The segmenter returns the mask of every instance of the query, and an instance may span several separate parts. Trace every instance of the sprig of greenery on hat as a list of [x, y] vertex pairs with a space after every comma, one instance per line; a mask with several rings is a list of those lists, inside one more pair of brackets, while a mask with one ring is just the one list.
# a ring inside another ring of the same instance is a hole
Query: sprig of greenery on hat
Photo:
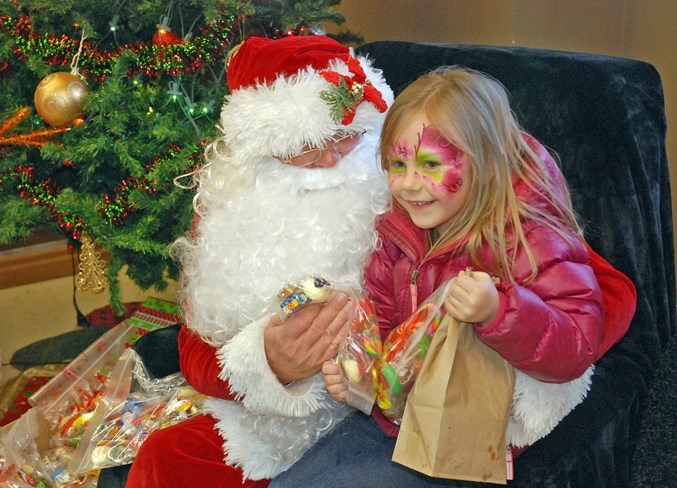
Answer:
[[342, 75], [337, 72], [327, 70], [319, 72], [321, 76], [334, 85], [333, 87], [320, 93], [320, 97], [330, 105], [330, 115], [335, 122], [347, 125], [351, 123], [355, 115], [357, 107], [364, 101], [372, 103], [381, 114], [387, 109], [387, 105], [379, 91], [367, 79], [364, 71], [356, 58], [350, 56], [347, 61], [348, 70], [353, 76]]

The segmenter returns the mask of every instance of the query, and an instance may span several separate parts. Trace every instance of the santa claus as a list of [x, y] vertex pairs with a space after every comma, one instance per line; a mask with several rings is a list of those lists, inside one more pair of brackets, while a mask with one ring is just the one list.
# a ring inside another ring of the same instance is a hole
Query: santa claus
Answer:
[[384, 175], [377, 169], [377, 146], [382, 120], [394, 94], [369, 61], [328, 37], [312, 36], [279, 39], [249, 38], [231, 59], [226, 76], [230, 92], [221, 114], [221, 136], [206, 150], [206, 163], [196, 175], [198, 190], [195, 200], [196, 224], [191, 235], [177, 241], [174, 250], [182, 265], [182, 296], [187, 318], [179, 338], [182, 372], [196, 389], [211, 396], [205, 414], [157, 432], [144, 443], [130, 472], [126, 486], [266, 486], [267, 480], [289, 467], [310, 447], [344, 418], [350, 408], [330, 398], [318, 373], [323, 362], [336, 356], [350, 309], [347, 296], [339, 294], [326, 303], [308, 306], [281, 321], [277, 294], [288, 282], [314, 274], [360, 291], [363, 265], [377, 242], [372, 226], [377, 215], [387, 210], [388, 198]]

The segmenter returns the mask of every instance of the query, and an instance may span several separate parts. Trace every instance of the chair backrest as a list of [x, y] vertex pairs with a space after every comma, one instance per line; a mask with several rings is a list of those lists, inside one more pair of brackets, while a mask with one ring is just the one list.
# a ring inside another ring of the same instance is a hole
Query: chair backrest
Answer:
[[394, 41], [381, 41], [363, 45], [356, 51], [372, 59], [396, 94], [423, 73], [443, 65], [461, 65], [489, 74], [504, 84], [510, 94], [512, 106], [523, 128], [555, 153], [570, 187], [575, 209], [586, 231], [586, 237], [591, 246], [632, 279], [638, 292], [637, 311], [626, 337], [610, 352], [622, 355], [625, 366], [638, 365], [645, 380], [658, 365], [660, 353], [676, 330], [675, 299], [674, 244], [668, 166], [665, 148], [666, 124], [661, 80], [654, 67], [644, 62], [614, 57], [519, 47], [435, 44]]

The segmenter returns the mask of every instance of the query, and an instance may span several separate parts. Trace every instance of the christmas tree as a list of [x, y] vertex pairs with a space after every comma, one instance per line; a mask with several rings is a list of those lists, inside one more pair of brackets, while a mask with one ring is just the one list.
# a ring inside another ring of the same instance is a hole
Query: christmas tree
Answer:
[[[221, 103], [226, 92], [224, 62], [230, 48], [252, 34], [269, 37], [322, 33], [322, 23], [342, 24], [344, 18], [334, 10], [339, 1], [282, 0], [121, 0], [106, 2], [95, 0], [0, 0], [0, 243], [13, 242], [30, 234], [37, 227], [52, 227], [67, 236], [75, 249], [87, 244], [86, 260], [81, 260], [79, 283], [101, 272], [92, 243], [111, 256], [104, 270], [115, 308], [122, 311], [117, 276], [126, 264], [128, 276], [141, 288], [165, 289], [168, 279], [176, 279], [177, 267], [168, 255], [169, 245], [192, 225], [192, 192], [174, 183], [200, 165], [204, 144], [215, 135]], [[357, 43], [360, 38], [345, 32], [337, 38], [344, 43]]]

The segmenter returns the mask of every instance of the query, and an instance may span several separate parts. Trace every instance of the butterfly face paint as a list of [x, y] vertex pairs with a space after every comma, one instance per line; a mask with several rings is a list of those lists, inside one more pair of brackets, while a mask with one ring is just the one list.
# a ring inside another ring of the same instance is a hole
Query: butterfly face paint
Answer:
[[435, 192], [457, 193], [463, 184], [462, 174], [467, 162], [462, 151], [452, 143], [446, 140], [435, 127], [423, 124], [421, 130], [417, 135], [413, 145], [405, 138], [396, 141], [391, 147], [389, 153], [390, 164], [389, 175], [389, 183], [391, 187], [394, 180], [405, 175], [407, 166], [412, 165], [415, 171], [415, 177], [420, 178], [430, 185]]
[[416, 224], [422, 228], [434, 228], [445, 224], [457, 213], [466, 201], [469, 191], [469, 165], [466, 155], [455, 145], [443, 137], [439, 130], [432, 126], [424, 116], [418, 115], [412, 119], [400, 134], [400, 138], [391, 146], [388, 155], [388, 183], [393, 196], [409, 213]]

